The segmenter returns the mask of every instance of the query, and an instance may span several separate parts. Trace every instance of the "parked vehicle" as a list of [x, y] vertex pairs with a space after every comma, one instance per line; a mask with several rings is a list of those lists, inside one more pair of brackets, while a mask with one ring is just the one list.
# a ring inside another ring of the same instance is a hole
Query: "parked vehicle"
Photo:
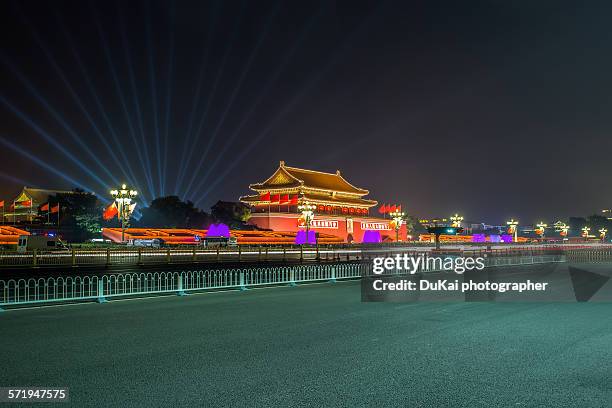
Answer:
[[224, 247], [233, 247], [238, 245], [236, 237], [224, 237], [206, 237], [204, 240], [204, 244], [207, 248]]
[[17, 252], [22, 253], [36, 249], [37, 250], [63, 250], [67, 249], [67, 245], [59, 239], [59, 237], [52, 235], [20, 235], [18, 241]]
[[160, 248], [165, 246], [165, 242], [163, 239], [157, 238], [153, 238], [155, 239], [132, 239], [128, 240], [127, 245], [127, 246], [142, 247], [156, 248]]

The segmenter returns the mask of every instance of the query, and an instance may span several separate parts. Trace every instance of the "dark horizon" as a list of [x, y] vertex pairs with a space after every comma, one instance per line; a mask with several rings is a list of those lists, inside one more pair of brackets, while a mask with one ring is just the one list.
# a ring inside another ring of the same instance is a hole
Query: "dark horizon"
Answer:
[[512, 216], [526, 223], [599, 213], [612, 205], [610, 152], [612, 148], [609, 89], [612, 85], [609, 19], [612, 7], [609, 3], [539, 2], [384, 2], [291, 3], [279, 2], [136, 2], [132, 4], [60, 1], [52, 3], [3, 2], [0, 113], [0, 199], [11, 199], [25, 185], [47, 188], [81, 188], [103, 194], [127, 181], [148, 200], [155, 196], [176, 194], [206, 210], [218, 200], [234, 201], [249, 192], [248, 185], [266, 179], [283, 159], [288, 165], [331, 172], [339, 169], [349, 182], [371, 191], [369, 197], [383, 203], [401, 203], [406, 212], [420, 217], [447, 216], [458, 211], [468, 220], [500, 223]]

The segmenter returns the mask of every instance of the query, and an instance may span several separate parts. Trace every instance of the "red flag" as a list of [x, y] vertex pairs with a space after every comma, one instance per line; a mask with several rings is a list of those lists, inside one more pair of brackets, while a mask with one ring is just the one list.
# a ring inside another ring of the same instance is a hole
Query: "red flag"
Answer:
[[388, 207], [388, 212], [395, 212], [396, 210], [396, 205], [395, 205]]
[[296, 194], [297, 195], [293, 195], [290, 200], [289, 204], [292, 205], [297, 205], [298, 203], [298, 195]]
[[60, 207], [59, 202], [58, 204], [52, 207], [51, 208], [51, 213], [58, 213], [60, 209]]
[[283, 204], [289, 203], [289, 195], [287, 194], [283, 194], [285, 195], [282, 195], [280, 199], [280, 203]]
[[276, 195], [272, 195], [270, 201], [273, 203], [280, 203], [280, 194], [274, 194]]
[[103, 219], [105, 220], [109, 220], [113, 218], [114, 216], [118, 214], [118, 210], [115, 202], [114, 202], [106, 208], [103, 213]]
[[46, 203], [40, 207], [40, 211], [49, 211], [49, 203]]
[[260, 195], [260, 201], [265, 201], [269, 202], [270, 200], [270, 192], [268, 192], [265, 194]]
[[397, 207], [397, 211], [400, 212], [401, 212], [401, 205], [398, 205]]
[[386, 212], [386, 208], [384, 203], [381, 207], [380, 206], [378, 211], [380, 214], [384, 214]]
[[5, 203], [5, 201], [3, 200], [1, 201], [0, 202], [0, 207], [4, 207]]

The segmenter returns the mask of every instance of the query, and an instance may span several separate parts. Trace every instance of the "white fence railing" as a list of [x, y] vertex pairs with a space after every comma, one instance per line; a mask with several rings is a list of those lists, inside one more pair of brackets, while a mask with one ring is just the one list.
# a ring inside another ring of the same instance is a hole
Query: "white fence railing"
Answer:
[[[115, 274], [100, 276], [75, 276], [0, 280], [0, 307], [59, 302], [92, 301], [104, 302], [109, 298], [176, 293], [182, 295], [192, 291], [200, 291], [212, 289], [245, 289], [256, 286], [285, 284], [294, 285], [304, 282], [331, 281], [346, 279], [353, 279], [372, 274], [372, 263], [368, 262], [358, 263], [339, 263], [269, 267], [234, 268], [173, 272], [142, 272]], [[565, 262], [564, 255], [535, 255], [533, 256], [499, 257], [488, 257], [485, 261], [486, 267], [528, 265], [544, 263]]]

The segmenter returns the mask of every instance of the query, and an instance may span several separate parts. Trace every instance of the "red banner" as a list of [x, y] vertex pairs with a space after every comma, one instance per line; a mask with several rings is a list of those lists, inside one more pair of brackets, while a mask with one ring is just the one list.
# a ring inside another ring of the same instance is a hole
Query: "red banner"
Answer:
[[289, 195], [287, 194], [285, 194], [281, 196], [280, 200], [280, 204], [285, 204], [289, 203]]
[[270, 192], [268, 192], [265, 194], [260, 195], [260, 201], [265, 201], [269, 202], [270, 200]]
[[277, 195], [272, 195], [270, 199], [271, 202], [274, 203], [280, 203], [280, 194], [275, 194]]
[[298, 196], [297, 194], [293, 196], [292, 196], [289, 203], [291, 205], [297, 205], [298, 203]]

